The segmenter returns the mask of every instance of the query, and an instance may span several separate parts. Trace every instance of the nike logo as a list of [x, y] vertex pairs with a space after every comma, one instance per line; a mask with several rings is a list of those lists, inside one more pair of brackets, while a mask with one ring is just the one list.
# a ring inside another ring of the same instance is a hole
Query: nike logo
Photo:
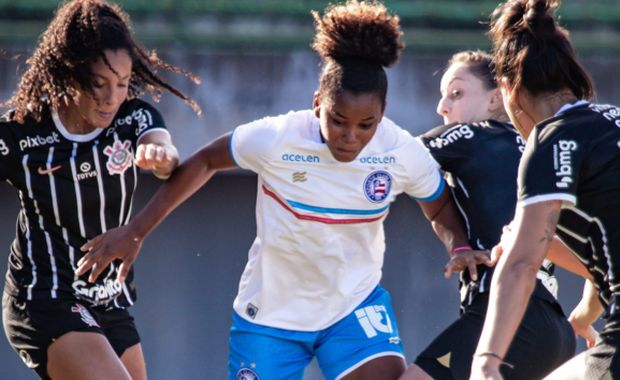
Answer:
[[63, 166], [61, 165], [58, 165], [51, 167], [48, 169], [45, 168], [40, 166], [38, 169], [38, 173], [41, 175], [48, 175], [61, 168]]

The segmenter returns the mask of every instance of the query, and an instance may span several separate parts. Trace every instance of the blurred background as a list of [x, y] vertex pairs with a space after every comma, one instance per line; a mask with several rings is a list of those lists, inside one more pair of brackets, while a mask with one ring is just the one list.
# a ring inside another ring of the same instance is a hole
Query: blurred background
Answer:
[[[199, 76], [203, 82], [197, 86], [180, 76], [167, 76], [172, 84], [198, 101], [205, 115], [199, 117], [183, 102], [167, 94], [158, 103], [183, 159], [210, 140], [256, 118], [310, 107], [320, 68], [319, 60], [309, 46], [314, 32], [310, 10], [322, 10], [328, 1], [308, 0], [131, 0], [117, 1], [131, 16], [135, 34], [146, 48], [155, 49], [162, 58]], [[231, 306], [255, 231], [254, 211], [256, 182], [254, 174], [238, 170], [222, 173], [178, 209], [147, 239], [136, 265], [139, 300], [132, 310], [142, 337], [150, 379], [225, 379]], [[401, 17], [406, 48], [399, 62], [388, 71], [389, 81], [387, 116], [416, 135], [442, 122], [435, 111], [439, 95], [439, 79], [449, 55], [463, 49], [489, 49], [489, 43], [485, 35], [488, 17], [499, 1], [411, 0], [385, 1], [388, 8]], [[414, 202], [402, 196], [392, 207], [386, 223], [387, 248], [383, 284], [393, 295], [393, 301], [408, 360], [412, 359], [458, 315], [457, 279], [443, 280], [442, 272], [447, 256]], [[561, 23], [568, 28], [581, 60], [595, 80], [598, 103], [620, 103], [620, 0], [566, 0], [559, 11]], [[59, 2], [44, 0], [0, 0], [0, 100], [5, 100], [13, 92], [38, 37], [52, 17]], [[0, 185], [0, 247], [4, 247], [1, 271], [5, 271], [9, 245], [14, 236], [18, 199], [9, 184]], [[4, 339], [0, 338], [0, 379], [35, 379]], [[582, 281], [559, 269], [561, 302], [568, 314], [580, 297]], [[136, 210], [152, 195], [158, 184], [151, 176], [143, 175], [137, 196]], [[306, 380], [323, 379], [315, 365], [306, 370]]]

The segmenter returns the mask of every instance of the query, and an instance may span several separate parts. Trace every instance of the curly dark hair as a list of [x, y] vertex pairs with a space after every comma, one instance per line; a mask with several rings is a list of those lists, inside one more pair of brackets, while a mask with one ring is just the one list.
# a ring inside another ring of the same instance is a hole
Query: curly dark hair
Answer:
[[342, 4], [328, 6], [322, 17], [315, 11], [311, 12], [315, 22], [316, 32], [312, 47], [322, 57], [323, 67], [320, 78], [319, 93], [332, 98], [344, 90], [356, 93], [376, 93], [384, 104], [387, 91], [387, 79], [384, 68], [392, 65], [398, 60], [400, 52], [404, 47], [398, 16], [392, 15], [382, 3], [375, 1], [366, 1], [350, 0]]
[[578, 99], [591, 99], [594, 95], [592, 80], [577, 60], [575, 52], [569, 38], [568, 31], [559, 25], [553, 15], [560, 4], [560, 0], [509, 0], [497, 7], [491, 17], [491, 27], [489, 34], [493, 43], [493, 51], [497, 78], [506, 77], [515, 88], [524, 88], [534, 96], [547, 92], [553, 92], [568, 88]]
[[40, 122], [43, 110], [49, 106], [56, 110], [62, 99], [73, 98], [77, 93], [76, 84], [82, 89], [92, 93], [92, 82], [91, 65], [100, 58], [114, 72], [103, 51], [125, 49], [131, 57], [132, 67], [128, 96], [133, 98], [147, 92], [157, 101], [163, 92], [171, 92], [192, 107], [196, 113], [200, 114], [201, 110], [197, 103], [163, 80], [156, 73], [158, 68], [185, 75], [198, 84], [199, 79], [187, 71], [163, 62], [155, 53], [147, 51], [134, 40], [129, 17], [119, 6], [100, 0], [74, 0], [60, 4], [54, 18], [39, 39], [38, 45], [30, 58], [26, 61], [28, 68], [21, 78], [17, 90], [12, 97], [0, 106], [5, 107], [14, 107], [15, 111], [12, 118], [21, 123], [29, 116]]

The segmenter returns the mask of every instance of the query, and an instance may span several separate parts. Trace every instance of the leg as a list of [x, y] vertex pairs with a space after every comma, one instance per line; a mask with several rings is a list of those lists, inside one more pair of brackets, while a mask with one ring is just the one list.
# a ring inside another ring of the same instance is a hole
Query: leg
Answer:
[[328, 380], [339, 379], [369, 379], [396, 380], [404, 372], [406, 367], [401, 343], [391, 304], [389, 293], [379, 286], [355, 310], [333, 325], [321, 332], [315, 348], [316, 357], [323, 373]]
[[567, 362], [563, 365], [559, 367], [546, 377], [545, 376], [545, 380], [577, 380], [586, 379], [586, 352], [582, 352], [582, 353], [576, 356], [572, 359]]
[[108, 379], [131, 380], [129, 373], [112, 348], [104, 335], [92, 332], [69, 332], [59, 338], [49, 346], [47, 353], [48, 357], [47, 370], [49, 375], [52, 379], [75, 380], [85, 379], [100, 380]]
[[133, 380], [147, 380], [147, 374], [144, 357], [141, 345], [139, 343], [125, 350], [121, 357], [121, 360]]
[[408, 367], [406, 371], [398, 380], [433, 380], [433, 378], [425, 371], [420, 367], [414, 363]]
[[406, 366], [403, 358], [399, 356], [384, 356], [369, 361], [342, 378], [342, 380], [370, 380], [383, 379], [387, 380], [392, 379], [397, 380], [405, 370]]
[[312, 348], [314, 337], [318, 334], [309, 332], [300, 332], [268, 327], [252, 323], [243, 319], [235, 313], [233, 317], [233, 324], [231, 328], [228, 365], [228, 380], [247, 379], [293, 380], [302, 380], [305, 367], [312, 361]]

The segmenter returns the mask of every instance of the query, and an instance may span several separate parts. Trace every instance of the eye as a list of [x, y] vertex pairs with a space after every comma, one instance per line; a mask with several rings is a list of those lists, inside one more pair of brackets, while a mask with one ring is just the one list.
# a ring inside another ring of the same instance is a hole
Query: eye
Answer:
[[360, 124], [359, 127], [364, 130], [367, 130], [371, 129], [373, 125], [371, 124]]
[[340, 126], [343, 125], [343, 122], [340, 120], [333, 117], [332, 116], [332, 120], [333, 124]]
[[450, 96], [452, 99], [456, 99], [460, 97], [462, 95], [462, 91], [458, 89], [455, 89], [450, 92]]
[[99, 89], [103, 88], [105, 84], [102, 82], [94, 81], [92, 84], [93, 88]]

